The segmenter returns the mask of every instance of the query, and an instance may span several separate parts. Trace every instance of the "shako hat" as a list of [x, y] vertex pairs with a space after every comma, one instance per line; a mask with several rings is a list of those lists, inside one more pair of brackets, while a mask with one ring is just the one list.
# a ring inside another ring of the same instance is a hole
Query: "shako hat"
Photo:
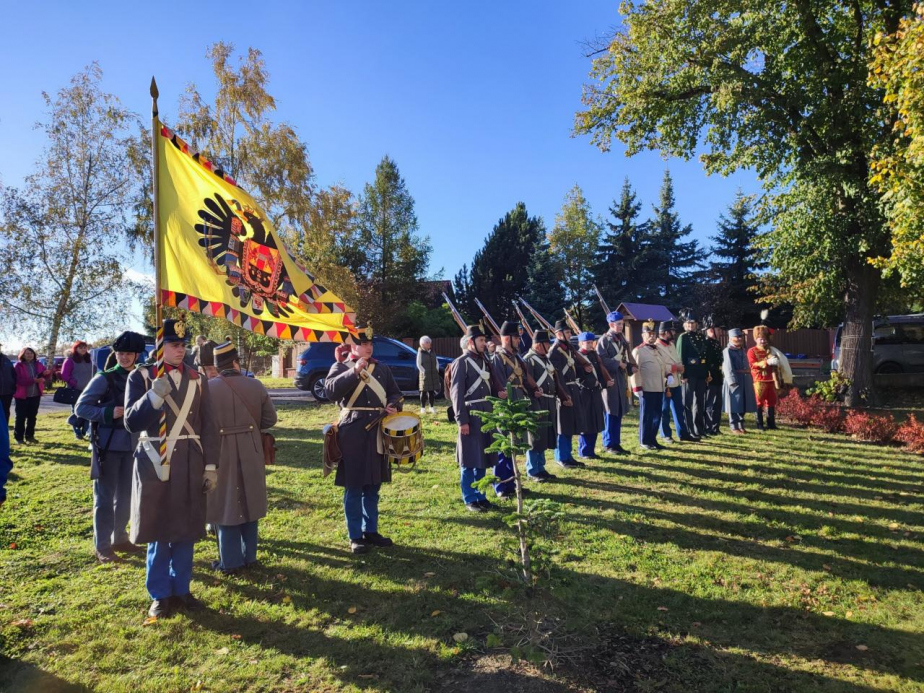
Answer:
[[165, 343], [170, 342], [179, 342], [186, 343], [188, 339], [185, 322], [180, 319], [165, 319], [163, 325], [163, 340]]
[[554, 328], [555, 332], [563, 332], [566, 330], [570, 330], [570, 327], [565, 320], [561, 319], [556, 321]]
[[374, 334], [372, 324], [370, 321], [356, 325], [356, 329], [358, 333], [358, 338], [357, 340], [359, 344], [369, 343], [373, 341]]
[[205, 367], [205, 366], [216, 367], [214, 349], [219, 346], [214, 340], [208, 340], [199, 347], [199, 365]]
[[480, 324], [476, 324], [467, 326], [466, 337], [473, 339], [486, 336]]
[[675, 327], [673, 321], [661, 321], [658, 328], [659, 333], [670, 331], [674, 331]]
[[650, 333], [655, 332], [656, 326], [655, 322], [652, 320], [647, 320], [642, 325], [642, 333]]
[[238, 360], [238, 354], [237, 350], [232, 342], [225, 342], [213, 347], [214, 365], [221, 371], [231, 369], [235, 360]]

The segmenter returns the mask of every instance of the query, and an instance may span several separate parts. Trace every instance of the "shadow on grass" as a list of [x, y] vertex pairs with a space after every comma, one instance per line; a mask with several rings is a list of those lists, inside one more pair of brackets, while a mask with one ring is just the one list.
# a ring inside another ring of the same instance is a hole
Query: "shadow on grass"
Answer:
[[93, 689], [69, 682], [43, 670], [34, 665], [0, 655], [0, 690], [19, 693], [87, 693]]

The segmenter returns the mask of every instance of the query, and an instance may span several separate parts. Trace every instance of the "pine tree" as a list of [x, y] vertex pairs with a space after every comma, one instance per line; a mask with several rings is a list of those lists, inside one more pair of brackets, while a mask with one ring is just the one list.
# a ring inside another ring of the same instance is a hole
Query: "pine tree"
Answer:
[[759, 230], [754, 220], [752, 197], [745, 195], [739, 190], [733, 203], [729, 206], [728, 213], [720, 216], [717, 235], [712, 237], [712, 255], [718, 259], [712, 261], [707, 272], [711, 287], [703, 309], [711, 313], [716, 325], [737, 326], [754, 324], [758, 320], [760, 310], [755, 301], [756, 296], [752, 289], [757, 283], [757, 273], [766, 268], [761, 259], [761, 252], [754, 242]]
[[413, 200], [394, 161], [385, 155], [377, 167], [374, 182], [365, 186], [357, 214], [358, 244], [348, 260], [360, 286], [360, 319], [372, 319], [383, 332], [388, 332], [400, 316], [410, 297], [414, 296], [419, 281], [425, 279], [432, 247], [428, 238], [418, 234], [418, 224]]
[[592, 268], [600, 237], [600, 223], [592, 218], [591, 208], [579, 186], [575, 185], [567, 194], [560, 213], [556, 217], [555, 224], [549, 236], [550, 251], [565, 298], [565, 306], [570, 310], [577, 323], [583, 327], [588, 317], [589, 301], [594, 298], [592, 288]]
[[662, 304], [675, 309], [690, 302], [693, 290], [700, 279], [705, 255], [698, 242], [694, 239], [690, 241], [683, 241], [692, 231], [692, 225], [682, 226], [675, 208], [675, 199], [672, 179], [668, 170], [665, 173], [658, 205], [654, 207], [654, 216], [651, 221], [651, 244], [649, 248], [652, 262], [650, 266], [655, 277], [653, 285], [658, 287]]
[[453, 302], [456, 307], [461, 313], [465, 319], [470, 321], [474, 320], [474, 313], [472, 313], [474, 305], [471, 299], [472, 291], [470, 277], [467, 264], [463, 264], [463, 266], [455, 276], [453, 280]]
[[622, 186], [620, 197], [609, 209], [611, 219], [605, 222], [606, 230], [595, 257], [596, 263], [593, 268], [594, 281], [612, 308], [625, 301], [645, 302], [653, 295], [660, 297], [657, 282], [657, 255], [652, 247], [650, 236], [650, 223], [637, 221], [642, 205], [638, 200], [627, 177]]
[[[542, 241], [536, 248], [528, 269], [528, 278], [527, 289], [523, 296], [544, 318], [554, 323], [556, 316], [560, 316], [562, 308], [565, 304], [564, 295], [555, 264], [551, 254], [548, 242]], [[532, 329], [541, 328], [528, 312], [524, 311]]]
[[[498, 222], [484, 242], [484, 246], [475, 254], [469, 274], [469, 293], [467, 297], [472, 304], [477, 297], [499, 323], [506, 318], [514, 319], [512, 303], [513, 299], [522, 294], [527, 285], [529, 265], [537, 245], [545, 238], [545, 228], [541, 217], [529, 217], [525, 204], [520, 202]], [[482, 317], [478, 310], [475, 317]]]

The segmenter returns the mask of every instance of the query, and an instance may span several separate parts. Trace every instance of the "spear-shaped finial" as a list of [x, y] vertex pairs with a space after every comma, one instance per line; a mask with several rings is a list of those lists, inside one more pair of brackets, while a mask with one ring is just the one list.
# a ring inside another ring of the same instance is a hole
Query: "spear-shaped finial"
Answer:
[[150, 94], [153, 100], [152, 109], [153, 115], [156, 116], [158, 115], [158, 111], [157, 100], [159, 96], [159, 92], [157, 86], [155, 78], [152, 76], [150, 87]]

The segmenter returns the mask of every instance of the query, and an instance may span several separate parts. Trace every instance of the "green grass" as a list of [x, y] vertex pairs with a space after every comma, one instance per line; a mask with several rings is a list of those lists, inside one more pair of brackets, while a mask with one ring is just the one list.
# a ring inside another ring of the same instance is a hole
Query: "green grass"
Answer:
[[[208, 606], [207, 612], [143, 625], [147, 605], [142, 558], [104, 567], [93, 559], [88, 452], [68, 437], [63, 414], [39, 416], [38, 445], [18, 449], [7, 503], [0, 512], [0, 653], [0, 690], [68, 690], [68, 683], [104, 691], [677, 691], [924, 691], [924, 507], [921, 500], [923, 462], [903, 452], [795, 429], [674, 446], [663, 453], [604, 458], [575, 473], [556, 469], [560, 482], [532, 488], [565, 506], [553, 573], [530, 600], [511, 582], [509, 530], [497, 514], [471, 515], [461, 506], [454, 457], [454, 430], [441, 415], [427, 419], [427, 453], [417, 469], [383, 488], [381, 528], [398, 546], [356, 558], [347, 552], [340, 491], [320, 471], [321, 426], [336, 416], [332, 405], [281, 407], [278, 465], [268, 471], [270, 514], [261, 524], [261, 568], [238, 577], [217, 577], [206, 568], [217, 552], [212, 541], [198, 545], [193, 590]], [[539, 620], [556, 667], [510, 664], [509, 653], [525, 623]], [[635, 450], [634, 419], [624, 427], [623, 439]], [[471, 636], [461, 647], [451, 637], [461, 631]], [[485, 647], [492, 633], [501, 646]]]
[[295, 386], [292, 378], [280, 378], [268, 376], [259, 376], [258, 379], [262, 383], [269, 389], [286, 388], [294, 389]]

